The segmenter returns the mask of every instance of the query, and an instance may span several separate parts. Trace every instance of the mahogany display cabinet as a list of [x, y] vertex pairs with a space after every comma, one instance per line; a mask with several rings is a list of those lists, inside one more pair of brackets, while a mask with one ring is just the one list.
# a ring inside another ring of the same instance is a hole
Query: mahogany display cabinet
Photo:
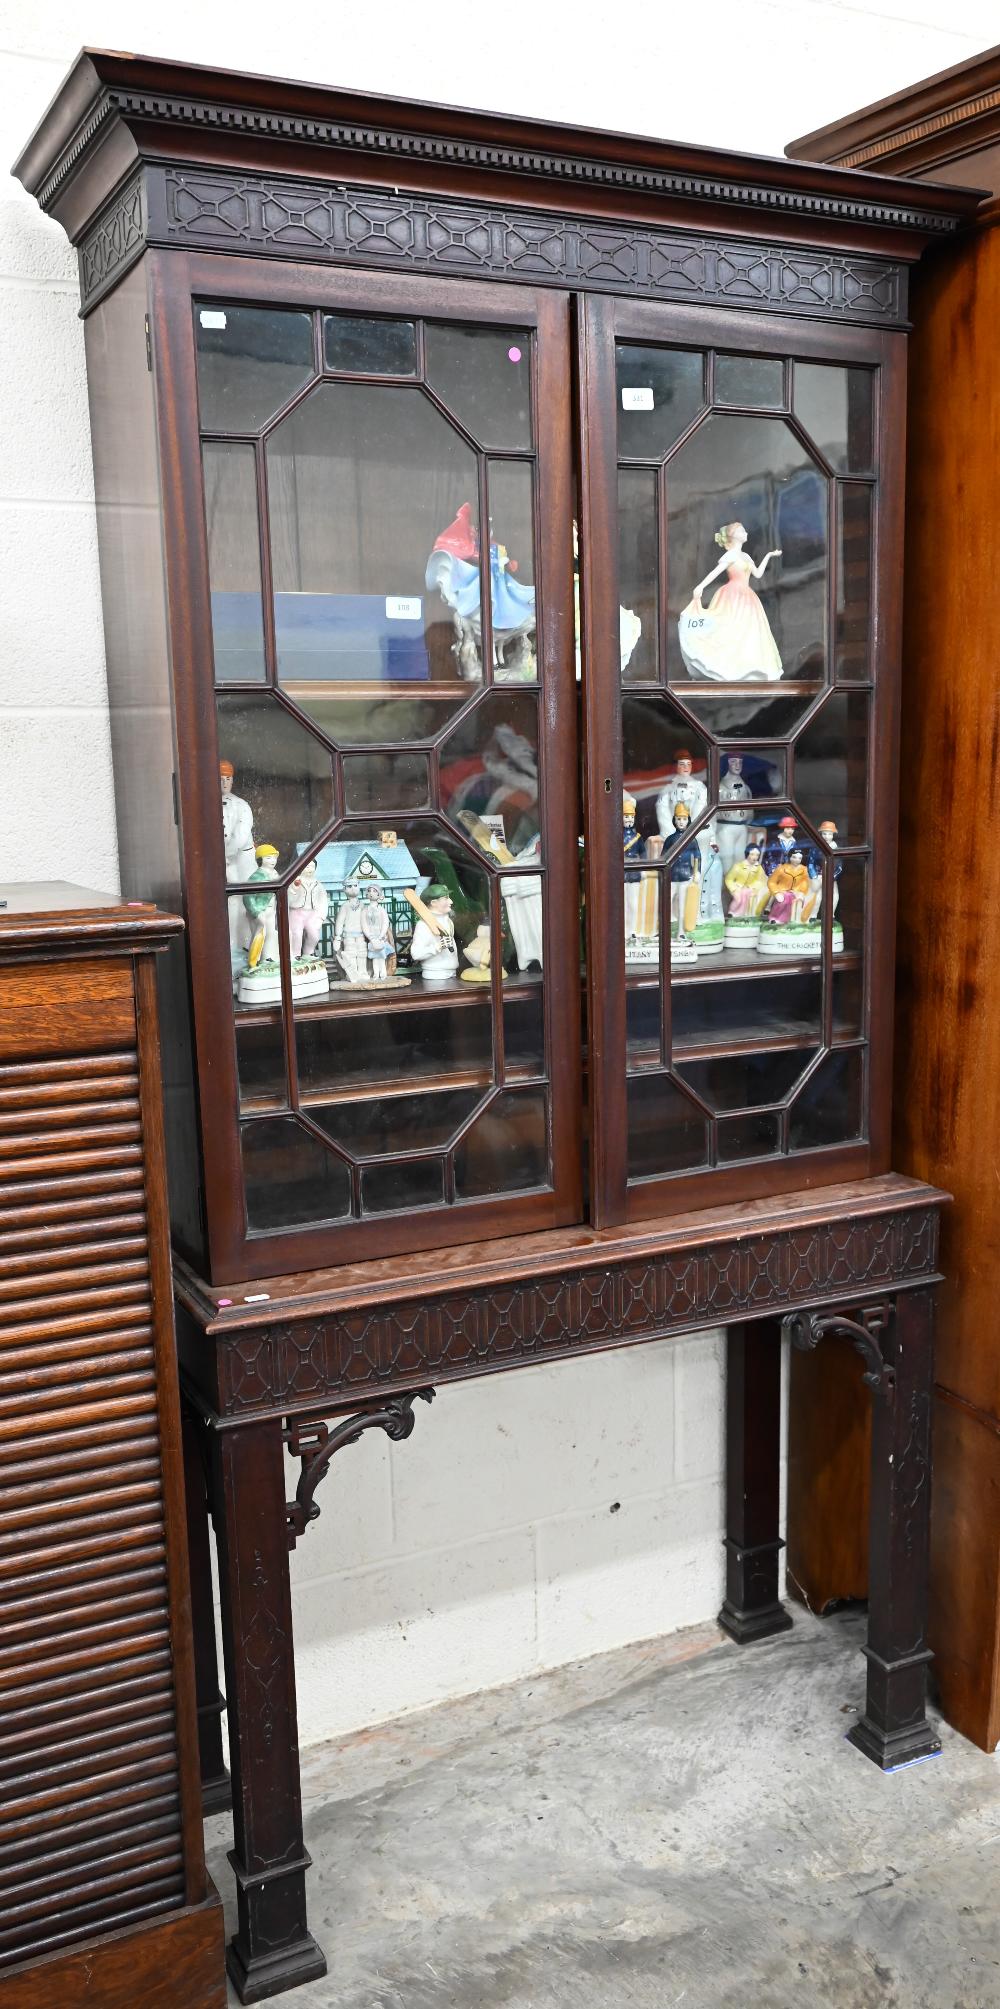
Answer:
[[[181, 1347], [192, 1406], [192, 1541], [207, 1608], [203, 1490], [218, 1532], [241, 1913], [229, 1971], [248, 2000], [323, 1971], [306, 1919], [287, 1551], [317, 1513], [316, 1489], [337, 1449], [373, 1426], [406, 1437], [418, 1397], [453, 1379], [725, 1323], [730, 1335], [727, 1629], [739, 1640], [778, 1630], [778, 1377], [781, 1322], [804, 1347], [835, 1333], [859, 1346], [874, 1399], [869, 1698], [854, 1741], [885, 1766], [934, 1748], [924, 1709], [928, 1394], [939, 1191], [891, 1173], [890, 1143], [907, 273], [926, 245], [953, 234], [976, 197], [834, 171], [93, 52], [81, 56], [15, 170], [80, 248], [123, 885], [182, 906], [188, 935], [164, 974], [164, 1040]], [[200, 1661], [205, 1778], [222, 1792], [214, 1645], [204, 1626]], [[296, 1499], [285, 1501], [284, 1446], [303, 1461]]]
[[[914, 858], [922, 841], [926, 800], [937, 799], [938, 840], [950, 866], [918, 901], [900, 902], [897, 972], [899, 1022], [894, 1133], [896, 1162], [917, 1175], [942, 1179], [955, 1194], [945, 1220], [947, 1283], [942, 1298], [935, 1395], [935, 1504], [932, 1535], [931, 1633], [942, 1706], [951, 1723], [989, 1751], [1000, 1743], [1000, 1364], [995, 1335], [993, 1263], [1000, 1213], [989, 1155], [1000, 1121], [998, 925], [984, 818], [967, 814], [967, 804], [990, 799], [996, 775], [995, 720], [1000, 623], [978, 590], [979, 537], [993, 510], [1000, 404], [993, 354], [1000, 272], [1000, 50], [995, 48], [794, 143], [789, 151], [907, 176], [916, 195], [926, 179], [980, 184], [990, 198], [962, 232], [929, 255], [914, 278], [911, 340], [905, 646], [909, 703], [903, 717], [902, 839]], [[863, 1416], [845, 1389], [833, 1438], [824, 1432], [823, 1457], [840, 1468], [839, 1500], [831, 1513], [802, 1472], [802, 1570], [819, 1602], [865, 1587]], [[828, 1408], [827, 1363], [817, 1357], [793, 1399], [800, 1414]]]

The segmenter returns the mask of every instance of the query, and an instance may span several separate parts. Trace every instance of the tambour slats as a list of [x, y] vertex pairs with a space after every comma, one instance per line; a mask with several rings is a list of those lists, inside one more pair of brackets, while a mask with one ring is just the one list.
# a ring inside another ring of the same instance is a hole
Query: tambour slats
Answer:
[[135, 1053], [121, 1052], [71, 1058], [0, 1060], [0, 1967], [183, 1903], [184, 1879], [158, 1424], [153, 1301], [147, 1248], [140, 1090]]

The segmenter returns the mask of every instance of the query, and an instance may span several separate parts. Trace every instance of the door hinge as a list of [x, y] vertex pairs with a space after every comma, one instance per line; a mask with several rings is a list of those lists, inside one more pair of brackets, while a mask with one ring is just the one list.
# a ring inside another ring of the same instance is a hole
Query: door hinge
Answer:
[[147, 370], [152, 373], [152, 354], [149, 316], [147, 313], [144, 318], [145, 339]]

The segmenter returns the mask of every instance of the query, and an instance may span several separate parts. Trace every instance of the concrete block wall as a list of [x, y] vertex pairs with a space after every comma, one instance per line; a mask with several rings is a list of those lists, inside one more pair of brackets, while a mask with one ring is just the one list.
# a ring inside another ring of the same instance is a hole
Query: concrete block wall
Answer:
[[[670, 1348], [640, 1349], [447, 1390], [400, 1447], [369, 1439], [339, 1456], [321, 1494], [323, 1512], [293, 1557], [303, 1743], [712, 1616], [720, 1603], [722, 1352], [718, 1334]], [[944, 15], [934, 0], [746, 0], [734, 11], [645, 5], [620, 16], [596, 1], [537, 0], [527, 17], [470, 14], [444, 54], [426, 10], [388, 0], [375, 9], [302, 6], [290, 13], [237, 0], [180, 0], [168, 11], [141, 0], [0, 0], [0, 176], [38, 120], [81, 42], [765, 152], [780, 152], [788, 137], [975, 53], [997, 39], [995, 9], [985, 0], [955, 0]], [[62, 878], [113, 889], [117, 870], [85, 374], [75, 259], [57, 226], [43, 219], [12, 179], [0, 182], [0, 878]]]

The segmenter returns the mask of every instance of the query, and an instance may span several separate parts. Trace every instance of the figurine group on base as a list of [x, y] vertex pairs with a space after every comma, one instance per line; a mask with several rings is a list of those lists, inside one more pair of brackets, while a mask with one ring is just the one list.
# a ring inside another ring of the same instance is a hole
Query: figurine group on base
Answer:
[[[277, 878], [279, 853], [275, 845], [265, 842], [256, 846], [257, 869], [249, 875], [242, 901], [249, 936], [245, 950], [245, 966], [236, 974], [235, 987], [240, 1003], [261, 1005], [280, 1002], [282, 991], [278, 926]], [[319, 956], [320, 938], [327, 911], [327, 897], [314, 860], [309, 862], [288, 888], [287, 898], [291, 991], [294, 1000], [327, 996], [330, 986], [326, 964]]]
[[[627, 965], [659, 963], [659, 873], [642, 868], [670, 846], [670, 964], [690, 963], [729, 948], [776, 956], [818, 956], [823, 946], [822, 908], [825, 864], [832, 884], [834, 914], [838, 905], [842, 862], [828, 862], [837, 849], [837, 825], [828, 819], [817, 827], [821, 845], [801, 839], [794, 817], [783, 816], [766, 845], [753, 827], [752, 792], [743, 777], [743, 757], [731, 755], [719, 790], [719, 809], [688, 836], [697, 818], [704, 815], [708, 800], [706, 783], [694, 774], [691, 755], [682, 748], [675, 757], [676, 771], [655, 800], [659, 836], [643, 838], [637, 824], [637, 799], [623, 792], [623, 835], [625, 954]], [[831, 931], [833, 953], [844, 948], [842, 924], [834, 919]]]

